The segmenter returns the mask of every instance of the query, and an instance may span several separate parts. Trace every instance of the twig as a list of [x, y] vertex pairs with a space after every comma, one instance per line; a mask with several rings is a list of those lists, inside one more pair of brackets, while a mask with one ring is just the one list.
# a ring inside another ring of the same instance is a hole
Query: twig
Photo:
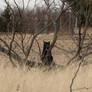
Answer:
[[[52, 25], [53, 25], [53, 22], [50, 22], [48, 25], [43, 28], [38, 32], [35, 34], [34, 35], [31, 41], [29, 48], [28, 48], [26, 56], [24, 61], [26, 64], [26, 62], [28, 58], [32, 47], [34, 42], [35, 38], [46, 29]], [[61, 9], [60, 15], [56, 18], [55, 23], [59, 23], [57, 22], [59, 21], [62, 14], [70, 7], [78, 0], [76, 0], [72, 2], [69, 6], [62, 10]], [[52, 48], [55, 41], [53, 41], [52, 43], [51, 50]], [[53, 37], [56, 38], [56, 36]], [[57, 31], [56, 32], [57, 34]]]
[[81, 66], [84, 60], [84, 57], [81, 62], [80, 60], [80, 62], [76, 71], [72, 79], [70, 86], [70, 92], [72, 92], [73, 91], [72, 86], [73, 88], [74, 80], [75, 80], [77, 76]]
[[92, 89], [92, 87], [82, 87], [84, 88], [81, 88], [71, 89], [75, 91], [83, 90], [87, 90]]

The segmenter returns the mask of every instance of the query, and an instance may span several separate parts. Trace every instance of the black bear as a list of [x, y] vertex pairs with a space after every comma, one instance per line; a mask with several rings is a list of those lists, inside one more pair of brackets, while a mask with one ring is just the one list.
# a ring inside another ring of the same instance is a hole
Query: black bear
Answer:
[[50, 42], [46, 42], [44, 41], [43, 49], [41, 57], [42, 63], [45, 65], [51, 65], [53, 61], [53, 59], [51, 51], [49, 50], [50, 46]]

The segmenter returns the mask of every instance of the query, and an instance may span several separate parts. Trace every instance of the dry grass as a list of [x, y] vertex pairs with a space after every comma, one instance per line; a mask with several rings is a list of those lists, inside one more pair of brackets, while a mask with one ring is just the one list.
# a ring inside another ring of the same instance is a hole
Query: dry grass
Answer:
[[[66, 64], [69, 59], [71, 58], [72, 54], [71, 52], [71, 54], [66, 52], [63, 51], [65, 50], [61, 50], [64, 49], [65, 49], [69, 51], [74, 50], [76, 46], [75, 45], [73, 42], [73, 40], [67, 35], [65, 36], [61, 36], [60, 38], [60, 35], [56, 43], [56, 44], [59, 48], [54, 47], [54, 48], [52, 52], [54, 59], [55, 63], [60, 64]], [[40, 59], [38, 46], [36, 42], [37, 41], [35, 41], [32, 48], [29, 58], [30, 60], [34, 61], [41, 62]], [[41, 50], [42, 52], [43, 45], [43, 41], [50, 41], [51, 42], [53, 38], [53, 33], [48, 34], [50, 35], [46, 34], [40, 35], [37, 37], [37, 39], [40, 45]], [[4, 35], [0, 35], [0, 38], [1, 36], [3, 40], [4, 38], [7, 42], [8, 44], [10, 41], [11, 40], [6, 38], [8, 37], [6, 36], [3, 34]], [[23, 52], [19, 49], [21, 48], [15, 48], [17, 49], [13, 49], [18, 53], [19, 53], [22, 58], [23, 56], [23, 54], [20, 54]], [[27, 41], [30, 37], [29, 33], [26, 37], [25, 42], [24, 44], [29, 45], [27, 42]], [[22, 38], [17, 34], [16, 41], [20, 44], [22, 43], [18, 40]], [[0, 43], [0, 45], [1, 43], [3, 47], [4, 45], [0, 42]], [[59, 49], [60, 47], [61, 49]]]
[[[0, 54], [0, 92], [69, 92], [69, 90], [70, 84], [77, 66], [73, 65], [63, 69], [58, 69], [60, 68], [49, 70], [51, 71], [45, 71], [46, 69], [46, 67], [42, 68], [33, 68], [29, 71], [28, 72], [27, 68], [19, 69], [21, 68], [14, 68], [11, 66], [10, 65], [8, 57], [1, 53]], [[73, 87], [73, 92], [92, 92], [92, 64], [81, 67], [81, 68], [76, 79], [75, 80]], [[66, 64], [67, 61], [71, 56], [68, 55], [68, 57], [65, 52], [59, 49], [55, 48], [53, 50], [54, 61], [58, 64]], [[75, 47], [76, 46], [72, 44], [72, 40], [71, 39], [65, 40], [63, 39], [68, 37], [66, 36], [67, 37], [63, 36], [65, 37], [59, 37], [57, 43], [55, 44], [62, 48], [69, 49], [67, 50], [72, 49], [72, 51]], [[42, 49], [42, 45], [43, 43], [42, 38], [47, 41], [48, 40], [52, 41], [50, 40], [53, 38], [53, 34], [48, 35], [44, 34], [45, 35], [41, 35], [37, 38], [39, 41]], [[36, 43], [35, 43], [33, 47], [33, 48], [35, 51], [36, 52], [30, 52], [33, 54], [29, 56], [33, 59], [35, 61], [40, 61], [39, 55], [36, 53], [34, 53], [39, 51], [38, 50]], [[91, 55], [89, 59], [89, 57], [85, 60], [90, 60], [88, 61], [92, 62], [92, 58]]]
[[[73, 76], [74, 72], [76, 68], [73, 66], [71, 66], [65, 69], [58, 69], [49, 71], [45, 71], [44, 72], [45, 68], [40, 69], [38, 68], [33, 68], [29, 71], [28, 72], [25, 68], [21, 70], [22, 69], [17, 68], [13, 69], [15, 68], [9, 67], [3, 68], [2, 66], [0, 69], [0, 92], [69, 92], [69, 86], [71, 82], [71, 80]], [[73, 89], [75, 89], [72, 91], [77, 92], [92, 92], [92, 65], [88, 65], [90, 66], [86, 66], [81, 68], [79, 73], [74, 83]], [[89, 88], [90, 89], [85, 89], [85, 87]], [[75, 90], [76, 89], [78, 90]]]

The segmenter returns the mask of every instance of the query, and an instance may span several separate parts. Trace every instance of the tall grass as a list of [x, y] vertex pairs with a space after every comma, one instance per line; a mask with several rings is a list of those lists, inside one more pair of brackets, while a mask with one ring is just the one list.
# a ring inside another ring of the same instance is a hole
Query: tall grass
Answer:
[[[28, 72], [27, 68], [22, 69], [18, 68], [13, 68], [10, 66], [9, 66], [5, 68], [4, 67], [0, 67], [0, 92], [69, 92], [69, 89], [71, 81], [72, 78], [76, 69], [76, 67], [74, 66], [69, 66], [68, 68], [64, 69], [53, 69], [49, 71], [44, 71], [47, 69], [45, 68], [33, 68], [29, 71]], [[85, 66], [80, 69], [80, 72], [79, 72], [77, 77], [74, 83], [73, 89], [76, 89], [72, 91], [77, 92], [92, 92], [92, 65], [88, 65], [90, 66]], [[78, 88], [83, 88], [85, 89], [75, 90]], [[88, 90], [83, 87], [89, 87], [89, 89]]]

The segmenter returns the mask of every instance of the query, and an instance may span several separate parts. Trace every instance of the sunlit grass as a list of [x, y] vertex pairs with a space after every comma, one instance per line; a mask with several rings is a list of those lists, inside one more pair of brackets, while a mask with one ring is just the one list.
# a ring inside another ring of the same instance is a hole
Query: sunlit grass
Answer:
[[[69, 88], [70, 86], [71, 80], [76, 69], [76, 67], [74, 66], [69, 66], [68, 68], [62, 69], [58, 69], [47, 71], [45, 71], [45, 68], [32, 68], [29, 72], [26, 68], [22, 69], [18, 68], [13, 68], [10, 66], [5, 67], [1, 67], [0, 70], [0, 92], [69, 92]], [[81, 68], [79, 73], [78, 74], [77, 78], [75, 80], [73, 88], [74, 89], [86, 87], [87, 87], [91, 88], [87, 90], [85, 89], [83, 89], [79, 91], [78, 90], [74, 90], [74, 92], [92, 92], [92, 88], [89, 87], [92, 87], [92, 65], [87, 65], [89, 66], [85, 66]]]

